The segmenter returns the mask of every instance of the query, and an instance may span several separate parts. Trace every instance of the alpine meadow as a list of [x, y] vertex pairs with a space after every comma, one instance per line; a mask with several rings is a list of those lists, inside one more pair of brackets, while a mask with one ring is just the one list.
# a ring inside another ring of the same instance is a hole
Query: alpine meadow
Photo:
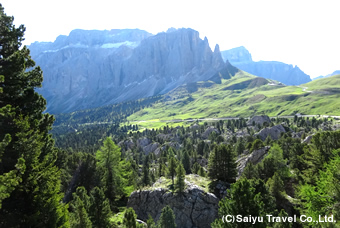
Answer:
[[[130, 12], [136, 12], [133, 28], [150, 15], [155, 27], [157, 19], [166, 25], [167, 13], [159, 14], [159, 3], [153, 3], [155, 14], [149, 12], [147, 0], [138, 11], [134, 11], [141, 3], [134, 3], [127, 7], [117, 3], [108, 21], [119, 28], [101, 29], [85, 29], [81, 26], [72, 28], [66, 36], [58, 26], [54, 30], [60, 34], [54, 41], [40, 41], [46, 38], [31, 38], [30, 26], [36, 10], [28, 15], [9, 6], [8, 12], [16, 12], [27, 18], [27, 25], [17, 25], [17, 20], [7, 12], [6, 4], [0, 4], [0, 228], [50, 228], [54, 227], [97, 228], [211, 228], [233, 227], [293, 228], [308, 227], [323, 228], [340, 227], [340, 70], [327, 67], [328, 74], [309, 76], [304, 69], [305, 65], [297, 66], [272, 59], [260, 60], [240, 43], [266, 35], [250, 30], [246, 40], [234, 28], [233, 22], [242, 24], [243, 19], [227, 20], [222, 26], [219, 14], [205, 19], [211, 30], [203, 26], [205, 37], [193, 28], [171, 28], [155, 34], [141, 29], [125, 29]], [[91, 19], [91, 27], [102, 28], [98, 22], [98, 12], [106, 15], [108, 5], [98, 11], [97, 2], [92, 2], [94, 9], [86, 12], [86, 5], [79, 6]], [[271, 19], [257, 15], [253, 20], [246, 10], [237, 14], [247, 19], [251, 25], [255, 25], [259, 16], [263, 23], [255, 26], [265, 26]], [[222, 45], [207, 41], [213, 26], [228, 32], [219, 34]], [[72, 4], [57, 3], [61, 19], [67, 18]], [[44, 11], [33, 24], [48, 22], [52, 25], [54, 20]], [[192, 20], [182, 20], [184, 26], [199, 18], [196, 13], [187, 9], [186, 16]], [[167, 2], [169, 9], [178, 9], [177, 16], [181, 18], [181, 5]], [[279, 41], [273, 41], [263, 53], [280, 46]], [[115, 21], [112, 15], [127, 12], [127, 17]], [[320, 43], [315, 44], [315, 51], [329, 48]], [[289, 18], [285, 20], [274, 26], [289, 26]], [[299, 39], [298, 35], [292, 34], [287, 43]], [[80, 22], [84, 19], [79, 11], [74, 16]], [[291, 53], [292, 61], [298, 59], [298, 51]], [[54, 14], [41, 2], [42, 10]], [[65, 27], [74, 26], [75, 19], [70, 21]], [[29, 44], [25, 40], [26, 36], [35, 41]], [[26, 6], [23, 2], [14, 8]], [[339, 58], [325, 55], [321, 58]], [[308, 18], [308, 12], [301, 12]], [[177, 21], [174, 14], [171, 19]]]

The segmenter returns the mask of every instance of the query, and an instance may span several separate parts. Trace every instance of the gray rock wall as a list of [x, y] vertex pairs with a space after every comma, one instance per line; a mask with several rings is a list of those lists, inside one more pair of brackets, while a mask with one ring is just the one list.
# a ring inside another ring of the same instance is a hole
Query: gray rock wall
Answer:
[[54, 113], [62, 113], [101, 106], [165, 93], [177, 87], [186, 83], [208, 80], [226, 66], [222, 58], [218, 46], [212, 51], [206, 38], [201, 40], [197, 31], [190, 29], [180, 29], [170, 32], [157, 34], [153, 36], [145, 31], [135, 30], [92, 31], [80, 30], [73, 30], [69, 36], [61, 36], [53, 43], [35, 43], [30, 46], [32, 57], [44, 72], [44, 80], [43, 85], [39, 92], [47, 99], [47, 112]]
[[198, 186], [191, 185], [183, 195], [175, 195], [167, 190], [161, 189], [138, 191], [133, 192], [130, 197], [128, 203], [128, 207], [132, 207], [140, 220], [147, 221], [149, 213], [157, 222], [160, 216], [162, 208], [168, 205], [174, 210], [176, 226], [180, 228], [209, 228], [211, 223], [218, 217], [218, 198], [214, 195], [210, 193], [207, 193], [197, 187]]

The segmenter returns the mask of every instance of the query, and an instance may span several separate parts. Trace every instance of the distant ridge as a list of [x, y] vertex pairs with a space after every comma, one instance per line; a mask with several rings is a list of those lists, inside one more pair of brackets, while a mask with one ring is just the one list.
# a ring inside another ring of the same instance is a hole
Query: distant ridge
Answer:
[[340, 74], [340, 70], [337, 70], [332, 73], [325, 76], [319, 76], [312, 79], [312, 80], [321, 79], [319, 78], [324, 78], [336, 75], [339, 75]]
[[231, 64], [238, 68], [254, 75], [262, 77], [279, 81], [287, 85], [298, 85], [306, 83], [312, 80], [311, 79], [310, 76], [304, 73], [299, 67], [275, 61], [261, 61], [257, 62], [253, 61], [250, 53], [244, 46], [239, 47], [224, 51], [221, 52], [223, 57], [224, 61], [228, 60]]

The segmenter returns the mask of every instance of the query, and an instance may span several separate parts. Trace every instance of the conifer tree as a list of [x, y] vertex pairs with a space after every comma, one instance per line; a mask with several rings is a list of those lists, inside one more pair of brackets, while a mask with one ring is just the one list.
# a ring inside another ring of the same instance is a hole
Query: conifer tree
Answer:
[[208, 175], [211, 179], [215, 179], [223, 181], [226, 181], [231, 183], [235, 181], [237, 173], [236, 167], [237, 165], [235, 161], [235, 155], [233, 149], [230, 145], [219, 145], [214, 148], [209, 157], [208, 166]]
[[183, 193], [185, 188], [185, 171], [182, 164], [180, 162], [178, 166], [177, 165], [176, 174], [177, 174], [175, 186], [175, 191], [179, 193]]
[[125, 226], [126, 227], [130, 228], [134, 228], [138, 227], [136, 225], [136, 221], [137, 217], [134, 210], [132, 209], [134, 208], [129, 208], [125, 211], [124, 216], [123, 223]]
[[175, 216], [173, 211], [168, 205], [162, 209], [162, 211], [161, 215], [159, 219], [158, 226], [160, 228], [176, 228], [175, 220]]
[[72, 227], [79, 228], [91, 228], [92, 226], [92, 224], [88, 214], [85, 207], [84, 203], [80, 198], [79, 196], [75, 195], [73, 201], [74, 201], [73, 206], [73, 208], [71, 208], [75, 211], [72, 213], [71, 214], [71, 223]]
[[[232, 185], [229, 193], [229, 197], [226, 197], [219, 202], [219, 216], [232, 215], [242, 215], [243, 217], [251, 215], [253, 216], [265, 216], [266, 213], [264, 208], [264, 204], [262, 200], [261, 193], [256, 193], [256, 190], [253, 185], [248, 179], [242, 178]], [[237, 227], [241, 228], [250, 226], [246, 223], [223, 223], [221, 218], [217, 219], [211, 224], [213, 228], [232, 227]], [[267, 227], [265, 219], [263, 223], [259, 222], [251, 225], [251, 227], [259, 227], [263, 228]]]
[[171, 157], [169, 161], [168, 170], [169, 171], [168, 174], [171, 179], [172, 179], [172, 183], [174, 186], [174, 178], [176, 174], [176, 168], [178, 164], [178, 160], [177, 162], [176, 159], [173, 157]]
[[154, 220], [150, 214], [148, 216], [147, 224], [147, 228], [157, 228], [157, 226]]
[[198, 172], [198, 175], [202, 177], [206, 177], [206, 172], [202, 166], [201, 166]]
[[72, 212], [71, 212], [70, 216], [71, 224], [72, 227], [82, 228], [83, 227], [88, 228], [92, 227], [92, 223], [90, 219], [89, 213], [91, 204], [90, 199], [85, 188], [83, 187], [78, 187], [75, 193], [73, 193], [73, 200], [72, 200], [70, 208]]
[[0, 218], [1, 227], [69, 227], [67, 208], [62, 202], [63, 196], [60, 191], [60, 172], [55, 165], [56, 153], [53, 141], [49, 132], [54, 120], [53, 115], [43, 114], [46, 104], [45, 99], [35, 91], [36, 87], [41, 87], [43, 78], [40, 67], [34, 67], [36, 63], [31, 59], [29, 49], [25, 46], [21, 48], [24, 37], [25, 27], [21, 24], [17, 29], [13, 24], [14, 18], [6, 15], [0, 3], [0, 84], [1, 91], [0, 96], [0, 141], [2, 145], [0, 149], [0, 179], [7, 182], [0, 181], [0, 199], [1, 203]]
[[91, 198], [91, 206], [89, 212], [93, 226], [99, 228], [103, 228], [110, 227], [110, 219], [109, 221], [111, 214], [110, 205], [108, 200], [105, 196], [104, 192], [101, 188], [97, 187], [95, 187], [91, 192], [90, 196]]
[[199, 171], [201, 166], [196, 162], [195, 162], [192, 167], [191, 172], [194, 174], [198, 174]]
[[129, 170], [125, 170], [126, 162], [121, 160], [121, 152], [119, 147], [114, 143], [110, 137], [107, 137], [104, 142], [104, 145], [98, 150], [96, 154], [97, 166], [98, 172], [101, 177], [101, 184], [104, 188], [106, 197], [110, 200], [111, 208], [113, 208], [113, 202], [117, 199], [129, 193], [125, 189], [130, 189], [128, 185], [129, 174], [126, 175], [126, 173], [133, 173]]
[[143, 164], [142, 173], [142, 184], [145, 186], [150, 185], [151, 182], [150, 177], [149, 159], [149, 158], [150, 157], [146, 156]]
[[182, 163], [185, 170], [186, 174], [189, 174], [191, 171], [190, 157], [188, 153], [188, 151], [185, 151], [183, 155]]

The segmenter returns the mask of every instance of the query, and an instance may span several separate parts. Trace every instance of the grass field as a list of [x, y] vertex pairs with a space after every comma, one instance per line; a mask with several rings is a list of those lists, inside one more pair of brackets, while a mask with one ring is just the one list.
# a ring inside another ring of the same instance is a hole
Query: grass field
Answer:
[[[340, 75], [334, 76], [328, 78], [316, 80], [300, 86], [284, 86], [276, 84], [275, 86], [272, 80], [264, 81], [243, 71], [239, 71], [232, 79], [226, 80], [223, 79], [221, 84], [210, 83], [208, 87], [203, 83], [197, 83], [198, 90], [190, 94], [186, 86], [180, 87], [168, 93], [162, 101], [155, 104], [151, 107], [139, 111], [128, 117], [129, 122], [138, 122], [145, 127], [160, 127], [169, 123], [156, 122], [162, 120], [170, 120], [196, 118], [227, 117], [247, 117], [255, 115], [264, 114], [271, 116], [284, 115], [293, 115], [297, 113], [307, 114], [340, 115]], [[154, 122], [140, 122], [138, 121], [155, 120]]]

